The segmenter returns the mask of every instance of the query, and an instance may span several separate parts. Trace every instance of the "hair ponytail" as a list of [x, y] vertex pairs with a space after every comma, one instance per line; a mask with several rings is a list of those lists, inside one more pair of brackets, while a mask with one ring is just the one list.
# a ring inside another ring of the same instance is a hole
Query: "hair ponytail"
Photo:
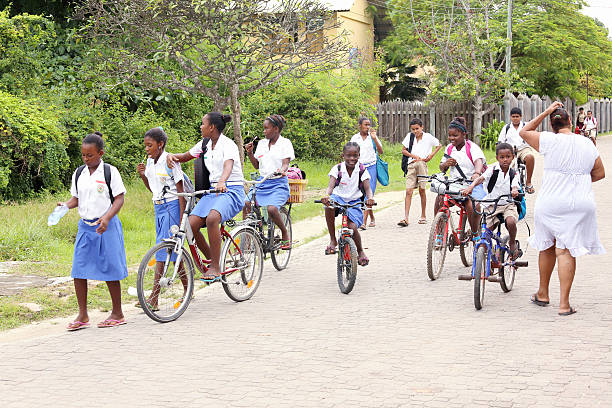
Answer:
[[213, 125], [220, 133], [225, 129], [227, 123], [231, 122], [232, 119], [230, 115], [219, 113], [221, 112], [210, 112], [205, 115], [206, 117], [207, 115], [209, 123]]

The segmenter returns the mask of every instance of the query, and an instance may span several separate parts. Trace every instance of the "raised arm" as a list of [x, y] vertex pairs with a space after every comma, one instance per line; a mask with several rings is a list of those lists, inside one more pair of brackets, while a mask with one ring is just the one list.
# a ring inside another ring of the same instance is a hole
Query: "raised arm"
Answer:
[[536, 131], [537, 128], [546, 117], [550, 115], [553, 111], [560, 107], [562, 108], [563, 106], [562, 102], [555, 101], [545, 110], [536, 117], [527, 123], [525, 125], [520, 131], [519, 134], [523, 140], [530, 145], [534, 149], [539, 152], [539, 146], [540, 132]]

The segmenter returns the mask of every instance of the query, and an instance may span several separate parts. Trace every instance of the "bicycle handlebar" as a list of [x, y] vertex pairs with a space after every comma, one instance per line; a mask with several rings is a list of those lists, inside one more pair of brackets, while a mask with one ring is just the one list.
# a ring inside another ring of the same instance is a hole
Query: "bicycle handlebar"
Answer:
[[201, 194], [205, 195], [217, 193], [221, 193], [220, 191], [216, 189], [202, 190], [196, 191], [189, 193], [185, 192], [181, 193], [175, 192], [170, 191], [168, 186], [164, 186], [162, 190], [162, 197], [168, 194], [179, 197], [193, 197]]
[[[342, 208], [346, 209], [355, 207], [359, 206], [361, 207], [365, 207], [366, 205], [364, 201], [362, 201], [352, 204], [342, 204], [337, 202], [333, 200], [328, 200], [330, 201], [330, 205], [325, 207], [332, 208]], [[322, 200], [314, 200], [314, 203], [319, 203], [323, 204]], [[373, 202], [372, 206], [376, 206], [378, 204]]]
[[255, 185], [260, 184], [264, 182], [269, 179], [276, 178], [274, 179], [279, 178], [284, 174], [279, 172], [275, 172], [266, 176], [261, 180], [246, 180], [245, 179], [244, 184], [251, 185]]
[[436, 180], [444, 184], [448, 187], [451, 184], [461, 182], [468, 182], [472, 181], [461, 177], [453, 179], [448, 179], [448, 176], [443, 176], [443, 178], [440, 178], [439, 174], [435, 174], [430, 176], [428, 175], [417, 175], [417, 178], [425, 178], [429, 180]]
[[515, 199], [512, 194], [508, 194], [502, 195], [495, 199], [483, 200], [485, 199], [476, 199], [470, 195], [469, 197], [473, 203], [490, 203], [494, 204], [493, 208], [490, 213], [487, 213], [485, 209], [479, 211], [476, 209], [477, 205], [474, 205], [474, 212], [479, 215], [485, 215], [485, 217], [495, 213], [496, 210], [501, 199], [509, 199], [514, 202], [518, 201], [524, 197], [524, 193], [519, 193]]

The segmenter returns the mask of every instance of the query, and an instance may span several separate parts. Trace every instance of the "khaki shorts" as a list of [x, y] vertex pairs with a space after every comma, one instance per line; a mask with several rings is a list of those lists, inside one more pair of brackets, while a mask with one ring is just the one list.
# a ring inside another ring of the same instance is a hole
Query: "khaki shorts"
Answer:
[[[503, 214], [504, 220], [510, 217], [514, 217], [517, 222], [519, 218], [519, 216], [516, 204], [513, 203], [502, 205], [503, 206], [498, 206], [496, 210], [492, 215], [487, 217], [487, 227], [491, 230], [497, 225], [498, 221], [497, 214]], [[488, 211], [492, 209], [492, 206], [489, 206], [487, 210]]]
[[535, 153], [534, 149], [529, 146], [522, 149], [517, 152], [517, 156], [524, 164], [525, 160], [525, 157], [529, 155], [535, 156], [534, 152]]
[[596, 139], [597, 135], [597, 129], [594, 128], [594, 129], [589, 130], [587, 133], [588, 137], [592, 139]]
[[423, 189], [427, 189], [427, 179], [421, 178], [417, 178], [417, 175], [428, 175], [427, 163], [423, 161], [417, 161], [419, 162], [412, 161], [408, 166], [406, 178], [406, 189], [413, 189], [419, 186]]

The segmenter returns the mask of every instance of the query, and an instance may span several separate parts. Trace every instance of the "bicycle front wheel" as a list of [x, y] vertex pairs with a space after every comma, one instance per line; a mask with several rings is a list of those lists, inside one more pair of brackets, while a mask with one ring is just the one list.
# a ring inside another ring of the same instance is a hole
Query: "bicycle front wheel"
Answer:
[[230, 231], [231, 239], [227, 239], [224, 244], [222, 250], [220, 264], [221, 270], [224, 275], [221, 280], [223, 288], [228, 297], [237, 302], [248, 300], [254, 295], [260, 283], [263, 273], [263, 251], [259, 240], [255, 233], [250, 229], [246, 228]]
[[[273, 224], [272, 231], [272, 244], [271, 259], [274, 266], [279, 272], [287, 267], [291, 253], [291, 247], [288, 249], [280, 249], [280, 243], [282, 240], [282, 235], [280, 230], [277, 226]], [[291, 219], [287, 208], [281, 206], [280, 211], [281, 218], [283, 221], [284, 225], [287, 229], [289, 237], [289, 242], [292, 246], [292, 228]]]
[[194, 286], [193, 278], [195, 270], [193, 260], [185, 248], [181, 248], [182, 253], [180, 265], [175, 263], [178, 254], [174, 254], [175, 242], [161, 242], [146, 253], [139, 266], [137, 281], [137, 291], [140, 304], [147, 315], [152, 319], [158, 322], [163, 323], [174, 321], [183, 314], [191, 300]]
[[430, 279], [435, 280], [440, 276], [443, 266], [447, 250], [448, 241], [447, 240], [448, 236], [447, 232], [448, 214], [444, 212], [439, 212], [435, 217], [432, 224], [428, 241], [427, 256], [427, 272]]
[[[512, 290], [515, 278], [516, 268], [513, 266], [504, 266], [506, 255], [506, 251], [499, 249], [499, 262], [500, 266], [498, 270], [500, 281], [500, 285], [504, 293], [506, 293]], [[506, 247], [509, 240], [509, 236], [507, 234], [502, 240], [502, 244]]]
[[358, 258], [357, 247], [352, 237], [346, 237], [341, 240], [339, 247], [337, 265], [337, 276], [339, 288], [342, 293], [347, 294], [351, 292], [354, 287], [357, 273]]
[[460, 236], [460, 245], [459, 250], [461, 259], [464, 266], [468, 267], [472, 265], [473, 258], [473, 246], [472, 233], [470, 225], [467, 221], [467, 214], [465, 214], [462, 222]]
[[487, 280], [486, 272], [487, 264], [487, 249], [484, 245], [479, 247], [477, 253], [475, 261], [474, 270], [474, 304], [476, 309], [479, 310], [482, 308], [484, 302], [485, 284]]

